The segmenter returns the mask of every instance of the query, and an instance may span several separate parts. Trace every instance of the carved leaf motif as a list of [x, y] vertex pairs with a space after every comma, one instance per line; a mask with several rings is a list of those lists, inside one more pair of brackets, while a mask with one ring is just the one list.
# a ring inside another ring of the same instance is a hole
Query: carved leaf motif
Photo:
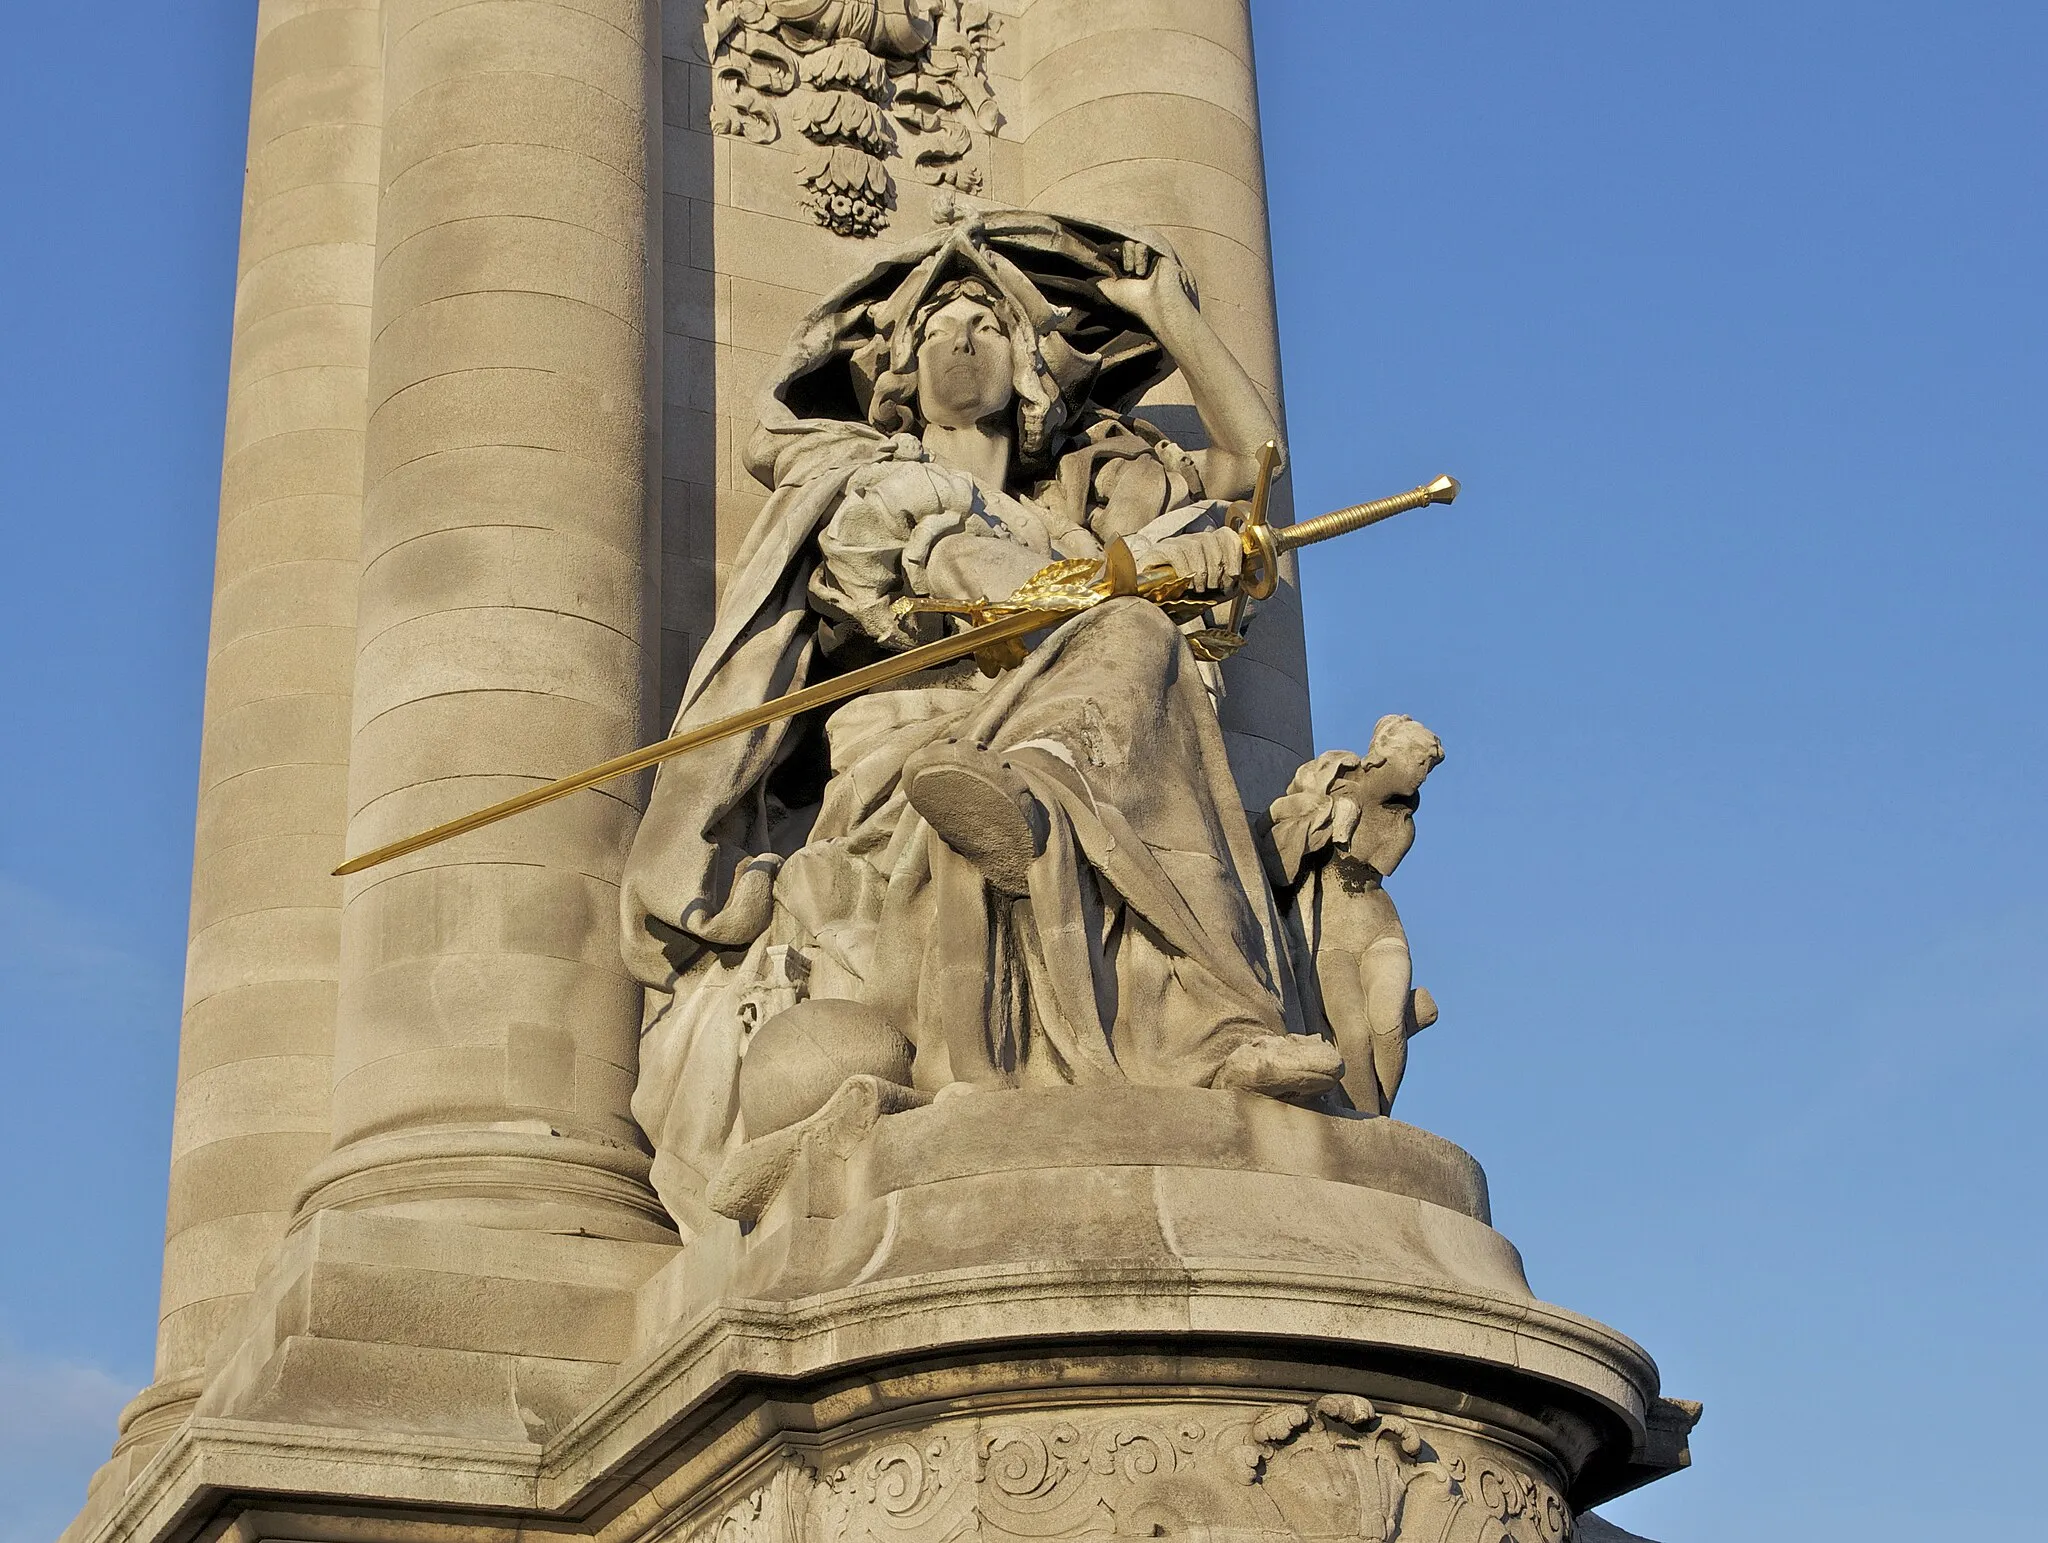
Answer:
[[889, 76], [886, 62], [855, 43], [841, 42], [804, 56], [799, 67], [803, 80], [814, 85], [858, 91], [871, 100], [880, 101], [889, 89]]
[[814, 91], [792, 106], [792, 112], [799, 131], [815, 142], [839, 141], [859, 146], [878, 159], [893, 148], [893, 138], [881, 109], [852, 91]]
[[[906, 152], [922, 181], [972, 193], [983, 185], [983, 173], [971, 160], [977, 137], [994, 135], [1003, 122], [986, 69], [987, 54], [997, 45], [994, 17], [980, 0], [712, 0], [706, 11], [705, 40], [714, 83], [709, 126], [714, 133], [770, 144], [781, 136], [784, 112], [801, 135], [830, 149], [857, 152], [873, 164], [859, 167], [841, 155], [804, 159], [799, 172], [805, 203], [819, 223], [843, 236], [872, 237], [887, 226], [896, 191], [886, 163]], [[802, 82], [817, 92], [778, 107]], [[913, 143], [901, 146], [893, 122]]]

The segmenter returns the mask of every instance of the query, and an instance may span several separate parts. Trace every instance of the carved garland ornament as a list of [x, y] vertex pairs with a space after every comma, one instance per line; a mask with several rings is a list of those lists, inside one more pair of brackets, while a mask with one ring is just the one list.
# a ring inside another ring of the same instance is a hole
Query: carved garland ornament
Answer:
[[982, 185], [982, 171], [969, 160], [979, 135], [993, 135], [1003, 120], [986, 73], [987, 54], [996, 46], [995, 25], [983, 0], [710, 0], [705, 35], [713, 76], [712, 132], [770, 144], [791, 128], [809, 142], [798, 167], [806, 205], [820, 224], [843, 236], [871, 237], [886, 227], [896, 196], [889, 160], [905, 157], [923, 180], [973, 194]]
[[1332, 1394], [1312, 1403], [1241, 1412], [1218, 1410], [1208, 1425], [1160, 1411], [1083, 1424], [1060, 1419], [1014, 1419], [933, 1430], [917, 1438], [887, 1441], [820, 1473], [791, 1460], [739, 1503], [703, 1521], [687, 1535], [691, 1543], [993, 1543], [1097, 1537], [1204, 1538], [1223, 1543], [1565, 1543], [1573, 1533], [1571, 1515], [1558, 1491], [1487, 1448], [1380, 1413], [1364, 1398]]

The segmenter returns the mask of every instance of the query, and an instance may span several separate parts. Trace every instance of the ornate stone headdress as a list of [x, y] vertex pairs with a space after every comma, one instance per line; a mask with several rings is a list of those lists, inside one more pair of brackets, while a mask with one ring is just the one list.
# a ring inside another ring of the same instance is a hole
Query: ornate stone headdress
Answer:
[[879, 263], [813, 312], [770, 392], [775, 406], [799, 419], [856, 418], [886, 433], [916, 433], [921, 425], [915, 408], [916, 355], [924, 324], [935, 310], [960, 293], [971, 293], [994, 311], [1014, 344], [1018, 463], [1028, 472], [1044, 473], [1096, 409], [1122, 413], [1174, 367], [1155, 339], [1100, 294], [1098, 280], [1130, 271], [1133, 256], [1171, 251], [1162, 237], [1025, 211], [976, 214]]
[[869, 422], [886, 433], [916, 433], [921, 425], [915, 406], [918, 351], [928, 317], [957, 295], [968, 294], [990, 306], [1013, 344], [1018, 459], [1027, 468], [1042, 468], [1080, 406], [1102, 361], [1098, 355], [1078, 349], [1065, 333], [1076, 320], [1072, 309], [1055, 305], [1007, 256], [976, 239], [977, 230], [964, 226], [917, 266], [894, 293], [868, 308], [874, 334], [853, 350], [850, 362]]

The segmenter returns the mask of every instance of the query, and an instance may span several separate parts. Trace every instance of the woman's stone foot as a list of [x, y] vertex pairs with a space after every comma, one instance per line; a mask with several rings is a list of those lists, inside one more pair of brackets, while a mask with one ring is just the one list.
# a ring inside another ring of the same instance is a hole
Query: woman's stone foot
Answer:
[[1308, 1035], [1280, 1033], [1249, 1041], [1232, 1050], [1210, 1084], [1218, 1090], [1243, 1091], [1279, 1098], [1294, 1098], [1318, 1095], [1336, 1086], [1345, 1070], [1342, 1055], [1331, 1042]]
[[918, 753], [906, 767], [905, 785], [908, 801], [950, 848], [973, 863], [989, 885], [1008, 896], [1027, 894], [1029, 864], [1044, 851], [1048, 828], [1047, 816], [1019, 775], [995, 751], [949, 742]]

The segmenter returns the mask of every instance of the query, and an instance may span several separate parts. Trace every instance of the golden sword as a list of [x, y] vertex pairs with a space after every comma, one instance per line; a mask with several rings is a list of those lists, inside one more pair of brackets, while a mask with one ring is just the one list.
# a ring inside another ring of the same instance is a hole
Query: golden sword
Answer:
[[[938, 665], [975, 655], [989, 675], [1023, 660], [1022, 639], [1110, 598], [1137, 594], [1176, 613], [1199, 614], [1219, 601], [1191, 599], [1186, 581], [1166, 568], [1136, 573], [1128, 546], [1118, 540], [1101, 563], [1085, 559], [1052, 564], [1005, 601], [915, 601], [899, 604], [900, 613], [939, 612], [963, 616], [974, 623], [965, 630], [669, 737], [351, 858], [334, 870], [335, 877], [352, 875], [737, 734], [841, 700]], [[1263, 449], [1254, 500], [1231, 506], [1231, 523], [1242, 541], [1246, 561], [1229, 626], [1195, 634], [1189, 641], [1208, 657], [1222, 658], [1241, 644], [1246, 601], [1271, 597], [1279, 583], [1279, 559], [1283, 554], [1430, 504], [1450, 504], [1460, 485], [1448, 475], [1392, 497], [1353, 506], [1289, 526], [1273, 528], [1266, 519], [1278, 447], [1269, 442]]]

